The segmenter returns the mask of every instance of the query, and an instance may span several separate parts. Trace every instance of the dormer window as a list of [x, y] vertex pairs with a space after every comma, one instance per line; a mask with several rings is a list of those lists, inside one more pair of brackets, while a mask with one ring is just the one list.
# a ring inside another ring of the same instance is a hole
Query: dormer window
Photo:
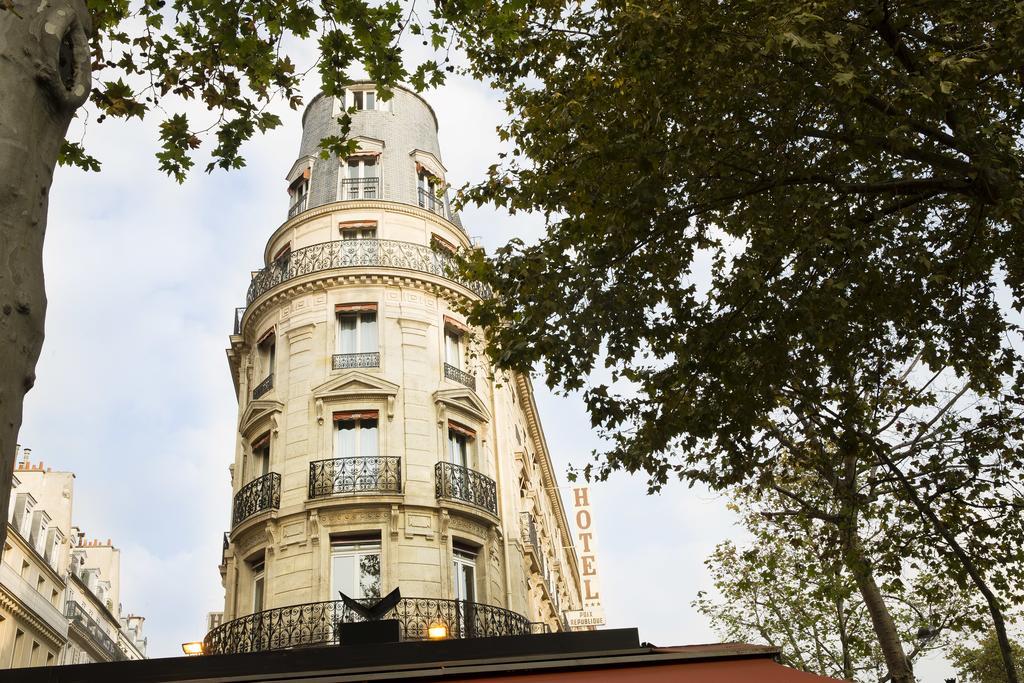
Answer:
[[390, 101], [386, 102], [382, 101], [375, 89], [371, 87], [354, 87], [346, 89], [344, 105], [346, 109], [354, 109], [357, 111], [391, 111]]
[[288, 216], [290, 218], [307, 209], [310, 182], [310, 172], [308, 168], [300, 177], [293, 181], [288, 190], [290, 201]]
[[438, 192], [443, 188], [443, 184], [439, 178], [422, 167], [418, 169], [417, 181], [419, 206], [427, 209], [438, 214], [445, 215], [446, 196], [439, 197]]
[[378, 159], [376, 155], [351, 157], [343, 164], [340, 175], [339, 200], [375, 199], [380, 196], [379, 189], [380, 177]]

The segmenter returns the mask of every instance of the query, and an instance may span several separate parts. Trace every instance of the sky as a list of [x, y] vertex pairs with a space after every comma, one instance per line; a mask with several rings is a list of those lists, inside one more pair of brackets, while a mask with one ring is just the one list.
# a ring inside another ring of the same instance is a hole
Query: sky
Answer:
[[[181, 186], [157, 172], [157, 119], [85, 125], [86, 148], [104, 163], [100, 174], [58, 168], [52, 189], [44, 259], [49, 303], [44, 344], [34, 389], [28, 394], [20, 442], [49, 467], [76, 472], [74, 519], [90, 538], [111, 539], [122, 552], [122, 603], [125, 611], [145, 615], [150, 657], [179, 656], [181, 643], [203, 638], [206, 612], [222, 610], [224, 595], [218, 571], [222, 534], [229, 526], [231, 491], [228, 470], [235, 449], [237, 406], [225, 354], [235, 306], [243, 305], [250, 271], [260, 268], [265, 241], [287, 216], [286, 175], [298, 152], [302, 113], [282, 109], [283, 126], [245, 146], [246, 168], [230, 172], [195, 173]], [[719, 542], [743, 535], [721, 497], [677, 482], [658, 495], [647, 496], [645, 478], [620, 475], [592, 489], [598, 559], [608, 627], [638, 627], [642, 640], [664, 645], [710, 642], [720, 639], [691, 605], [698, 591], [713, 588], [702, 562]], [[480, 179], [501, 150], [495, 128], [504, 117], [498, 95], [483, 84], [452, 77], [447, 85], [426, 94], [439, 119], [442, 157], [454, 184]], [[579, 396], [557, 396], [535, 378], [537, 401], [552, 456], [563, 483], [568, 463], [584, 464], [599, 445]], [[543, 234], [543, 220], [484, 208], [465, 209], [462, 223], [490, 251], [515, 236], [531, 242]], [[923, 680], [939, 680], [948, 669], [939, 662], [918, 665]], [[84, 132], [80, 122], [70, 135]]]

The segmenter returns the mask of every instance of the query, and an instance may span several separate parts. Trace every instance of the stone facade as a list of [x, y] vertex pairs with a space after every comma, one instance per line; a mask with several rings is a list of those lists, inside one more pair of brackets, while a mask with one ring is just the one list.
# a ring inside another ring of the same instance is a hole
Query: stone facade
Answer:
[[543, 629], [562, 630], [564, 612], [580, 608], [579, 569], [528, 376], [494, 372], [479, 352], [480, 330], [470, 329], [458, 306], [481, 291], [449, 270], [450, 251], [474, 247], [445, 204], [421, 206], [423, 175], [444, 183], [434, 111], [416, 94], [398, 88], [386, 109], [356, 112], [350, 135], [360, 142], [359, 158], [374, 158], [383, 191], [372, 198], [338, 199], [338, 174], [351, 160], [316, 158], [318, 139], [335, 131], [334, 116], [341, 108], [326, 97], [317, 97], [306, 110], [300, 156], [287, 177], [290, 188], [308, 180], [308, 202], [295, 211], [267, 240], [265, 268], [255, 273], [244, 312], [239, 312], [228, 356], [239, 399], [238, 440], [231, 473], [233, 504], [221, 569], [226, 595], [223, 624], [215, 633], [247, 633], [249, 650], [272, 646], [251, 633], [265, 621], [238, 621], [256, 612], [336, 600], [338, 586], [365, 593], [365, 586], [350, 583], [346, 552], [354, 556], [364, 584], [376, 582], [369, 593], [384, 595], [398, 586], [403, 597], [466, 602], [509, 610]]
[[19, 462], [14, 473], [7, 541], [0, 567], [0, 667], [15, 668], [144, 658], [146, 642], [141, 633], [143, 617], [120, 613], [120, 552], [108, 541], [85, 541], [83, 533], [72, 524], [74, 473], [45, 469], [42, 463], [32, 464], [26, 448], [25, 459]]

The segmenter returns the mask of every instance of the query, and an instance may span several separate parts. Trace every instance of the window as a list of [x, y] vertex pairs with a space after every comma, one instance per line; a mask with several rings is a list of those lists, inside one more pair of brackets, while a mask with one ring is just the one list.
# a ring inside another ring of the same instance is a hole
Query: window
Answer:
[[44, 595], [45, 585], [45, 579], [41, 574], [37, 579], [37, 583], [36, 588], [37, 592]]
[[14, 640], [14, 646], [12, 649], [12, 654], [9, 668], [16, 668], [20, 666], [23, 653], [25, 635], [23, 631], [17, 628]]
[[359, 111], [391, 111], [390, 101], [382, 101], [374, 88], [367, 89], [363, 88], [357, 89], [354, 88], [346, 90], [345, 103], [345, 108], [353, 108]]
[[475, 582], [475, 569], [477, 554], [475, 550], [467, 546], [453, 545], [453, 598], [460, 601], [475, 602], [476, 597]]
[[31, 526], [32, 514], [36, 501], [28, 492], [17, 494], [17, 501], [15, 505], [14, 520], [15, 526], [19, 533], [23, 538], [28, 539]]
[[379, 598], [381, 594], [381, 544], [378, 536], [364, 539], [345, 539], [332, 542], [331, 571], [331, 599], [340, 599], [339, 591], [354, 599], [369, 598]]
[[449, 421], [448, 428], [449, 461], [453, 464], [468, 468], [470, 465], [470, 459], [471, 451], [475, 437], [475, 433], [471, 430], [459, 424]]
[[48, 533], [49, 521], [49, 517], [45, 511], [38, 510], [33, 513], [33, 523], [31, 543], [36, 551], [42, 556], [46, 549], [46, 542]]
[[335, 458], [360, 457], [378, 456], [378, 411], [364, 411], [362, 412], [347, 412], [334, 414], [335, 433]]
[[341, 227], [340, 232], [343, 240], [376, 239], [376, 227], [360, 226], [358, 227]]
[[339, 199], [344, 200], [367, 199], [374, 199], [378, 197], [379, 175], [379, 166], [376, 156], [361, 156], [348, 159], [343, 166], [340, 175]]
[[443, 187], [440, 179], [422, 168], [418, 171], [417, 180], [419, 206], [430, 210], [437, 213], [444, 214], [447, 201], [446, 192], [440, 197], [438, 197], [438, 192]]
[[59, 565], [60, 545], [63, 536], [57, 528], [51, 526], [48, 532], [48, 536], [47, 551], [44, 558], [55, 568]]
[[30, 565], [28, 561], [23, 560], [20, 573], [22, 577], [27, 579], [30, 569]]
[[276, 361], [276, 343], [275, 328], [271, 327], [263, 336], [257, 344], [258, 357], [263, 377], [267, 378], [273, 375]]
[[264, 563], [261, 559], [260, 561], [252, 565], [253, 577], [253, 613], [264, 610], [265, 576], [265, 568]]
[[51, 591], [51, 596], [50, 600], [53, 605], [59, 608], [60, 607], [59, 603], [60, 593], [55, 589]]
[[251, 446], [252, 458], [252, 462], [251, 473], [249, 479], [252, 480], [262, 476], [268, 474], [270, 470], [270, 433], [268, 432], [258, 438]]
[[289, 218], [303, 211], [307, 208], [309, 188], [310, 184], [310, 171], [307, 169], [304, 174], [294, 181], [288, 189], [290, 202], [288, 214]]
[[354, 90], [349, 92], [351, 92], [352, 104], [356, 109], [361, 111], [366, 110], [376, 110], [376, 92], [373, 90]]
[[457, 369], [462, 369], [462, 350], [463, 336], [461, 332], [447, 325], [445, 331], [445, 362], [449, 365]]
[[335, 307], [338, 323], [337, 346], [337, 353], [342, 354], [371, 353], [378, 351], [377, 315], [376, 304], [341, 304]]

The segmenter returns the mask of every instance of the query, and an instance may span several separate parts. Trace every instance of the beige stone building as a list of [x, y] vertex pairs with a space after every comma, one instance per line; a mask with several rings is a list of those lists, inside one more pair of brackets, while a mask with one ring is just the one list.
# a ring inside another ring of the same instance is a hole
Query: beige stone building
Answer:
[[451, 268], [453, 251], [474, 249], [473, 241], [449, 207], [433, 109], [415, 93], [399, 88], [388, 103], [380, 100], [371, 82], [349, 87], [344, 105], [356, 107], [351, 131], [359, 150], [348, 158], [319, 159], [317, 145], [324, 136], [337, 133], [339, 103], [319, 96], [306, 108], [300, 154], [288, 173], [289, 218], [269, 236], [263, 268], [253, 274], [244, 309], [238, 309], [228, 357], [238, 396], [238, 442], [231, 477], [233, 499], [221, 570], [226, 596], [223, 621], [206, 635], [207, 652], [262, 650], [334, 641], [336, 622], [356, 618], [339, 601], [339, 593], [370, 600], [399, 587], [403, 600], [389, 615], [400, 620], [404, 638], [426, 638], [428, 626], [443, 625], [450, 638], [564, 629], [564, 611], [580, 609], [579, 568], [528, 375], [494, 373], [478, 352], [479, 330], [470, 329], [457, 304], [486, 294], [478, 283], [462, 281]]
[[75, 474], [64, 471], [54, 471], [30, 460], [30, 450], [26, 449], [14, 472], [7, 540], [0, 566], [0, 668], [11, 668], [144, 658], [146, 642], [141, 633], [142, 617], [120, 616], [120, 553], [108, 542], [83, 542], [81, 532], [71, 524]]

